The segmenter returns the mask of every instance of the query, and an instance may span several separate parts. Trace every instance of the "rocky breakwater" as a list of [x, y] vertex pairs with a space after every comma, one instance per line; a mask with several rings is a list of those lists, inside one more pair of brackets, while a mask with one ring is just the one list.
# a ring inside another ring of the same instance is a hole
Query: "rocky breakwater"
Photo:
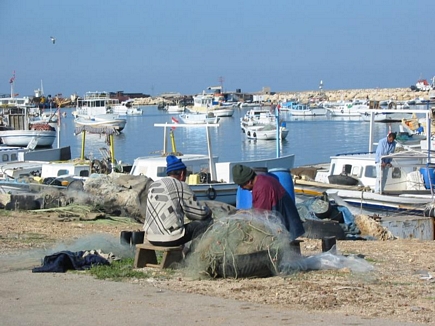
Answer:
[[359, 89], [337, 90], [323, 90], [321, 93], [319, 90], [313, 91], [291, 92], [281, 92], [265, 97], [274, 102], [279, 102], [288, 99], [297, 99], [302, 102], [308, 102], [314, 100], [323, 99], [329, 101], [351, 101], [355, 99], [365, 99], [381, 101], [385, 100], [400, 101], [406, 101], [413, 100], [417, 98], [427, 100], [431, 99], [428, 91], [420, 92], [413, 91], [409, 88], [377, 88], [373, 89]]
[[[385, 88], [363, 89], [324, 90], [320, 92], [319, 90], [303, 91], [297, 91], [277, 92], [272, 95], [264, 94], [264, 100], [276, 103], [287, 100], [296, 99], [303, 103], [322, 100], [332, 101], [351, 101], [355, 99], [365, 99], [381, 101], [387, 100], [398, 101], [407, 101], [417, 99], [430, 100], [430, 91], [421, 91], [419, 92], [413, 91], [409, 88]], [[161, 97], [148, 97], [146, 98], [139, 98], [135, 99], [135, 104], [140, 105], [157, 105], [160, 103], [168, 101]]]

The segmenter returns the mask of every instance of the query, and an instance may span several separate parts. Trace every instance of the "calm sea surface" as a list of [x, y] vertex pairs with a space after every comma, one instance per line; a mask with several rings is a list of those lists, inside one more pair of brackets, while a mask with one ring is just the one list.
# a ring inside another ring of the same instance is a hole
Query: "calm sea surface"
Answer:
[[[296, 118], [282, 111], [281, 115], [290, 131], [287, 139], [280, 143], [280, 150], [279, 155], [295, 154], [295, 166], [315, 163], [328, 162], [331, 155], [347, 152], [364, 152], [368, 151], [369, 122], [362, 121], [357, 118], [300, 117]], [[136, 157], [149, 155], [163, 149], [163, 127], [154, 127], [154, 123], [171, 123], [171, 118], [177, 116], [158, 109], [154, 106], [147, 106], [142, 108], [145, 113], [141, 116], [127, 116], [127, 124], [122, 134], [115, 136], [115, 159], [131, 164]], [[272, 158], [277, 157], [277, 147], [275, 141], [260, 140], [256, 141], [247, 140], [241, 131], [240, 124], [240, 119], [248, 109], [237, 109], [232, 117], [221, 118], [219, 127], [210, 129], [213, 154], [219, 156], [219, 161], [237, 161]], [[175, 131], [176, 150], [182, 153], [194, 153], [207, 154], [206, 135], [204, 128], [187, 129], [178, 127]], [[82, 135], [74, 136], [74, 125], [71, 113], [72, 109], [61, 109], [67, 112], [67, 117], [62, 118], [60, 128], [60, 146], [70, 145], [73, 158], [80, 157], [82, 142]], [[87, 133], [85, 147], [85, 156], [94, 158], [101, 159], [100, 148], [104, 147], [108, 148], [104, 137]], [[375, 123], [374, 130], [375, 134], [374, 141], [386, 136], [390, 124], [384, 123]], [[398, 123], [391, 123], [392, 131], [398, 131]], [[168, 149], [171, 150], [170, 142], [168, 136]], [[58, 143], [56, 139], [54, 146]]]

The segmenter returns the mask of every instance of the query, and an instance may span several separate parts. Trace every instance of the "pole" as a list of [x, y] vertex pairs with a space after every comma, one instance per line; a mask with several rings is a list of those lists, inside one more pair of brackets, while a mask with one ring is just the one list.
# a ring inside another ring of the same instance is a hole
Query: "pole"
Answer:
[[209, 158], [209, 167], [212, 181], [217, 179], [216, 174], [215, 167], [213, 159], [211, 144], [209, 129], [209, 127], [210, 126], [206, 125], [207, 146]]
[[113, 173], [115, 169], [115, 156], [114, 139], [114, 135], [113, 133], [109, 135], [110, 142], [111, 160], [111, 172]]
[[164, 126], [164, 133], [163, 142], [164, 140], [163, 149], [163, 155], [166, 155], [167, 153], [167, 133], [166, 126]]
[[81, 155], [81, 160], [83, 161], [85, 157], [85, 144], [86, 136], [86, 132], [84, 129], [82, 132], [82, 138]]
[[57, 121], [57, 148], [60, 148], [60, 128], [61, 118], [60, 109], [60, 105], [58, 105], [58, 109], [57, 116], [58, 114]]
[[279, 111], [277, 105], [275, 108], [276, 127], [276, 157], [279, 158], [280, 156], [280, 134], [279, 117]]
[[175, 153], [177, 152], [176, 146], [174, 133], [172, 129], [170, 130], [170, 134], [171, 142], [172, 152]]
[[368, 151], [371, 152], [373, 152], [374, 134], [374, 113], [372, 110], [370, 113], [370, 122], [369, 139], [369, 147]]

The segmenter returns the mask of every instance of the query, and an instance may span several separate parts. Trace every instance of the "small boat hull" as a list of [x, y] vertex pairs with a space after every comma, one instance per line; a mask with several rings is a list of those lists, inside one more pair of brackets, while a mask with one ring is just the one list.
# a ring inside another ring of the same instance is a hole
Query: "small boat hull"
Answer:
[[126, 123], [126, 119], [112, 118], [113, 119], [107, 118], [96, 117], [91, 119], [83, 118], [84, 117], [79, 117], [74, 120], [75, 125], [78, 126], [88, 126], [97, 128], [100, 127], [108, 127], [108, 126], [116, 128], [118, 131], [122, 131], [125, 127]]
[[[265, 130], [261, 128], [253, 129], [248, 128], [244, 129], [247, 138], [253, 140], [275, 140], [277, 139], [276, 130], [270, 129], [272, 130]], [[289, 130], [281, 126], [280, 135], [281, 140], [284, 140], [287, 136], [289, 132]]]
[[34, 139], [36, 140], [36, 147], [48, 147], [52, 146], [56, 137], [56, 131], [52, 130], [9, 130], [7, 131], [0, 131], [0, 137], [3, 143], [8, 146], [19, 146], [24, 147], [28, 146], [30, 142]]

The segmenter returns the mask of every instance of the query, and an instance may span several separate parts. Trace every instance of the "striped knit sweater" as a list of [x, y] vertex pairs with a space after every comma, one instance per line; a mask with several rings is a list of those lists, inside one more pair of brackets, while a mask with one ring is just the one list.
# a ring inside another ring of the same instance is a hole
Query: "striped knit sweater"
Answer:
[[172, 177], [165, 177], [156, 181], [151, 184], [148, 192], [146, 210], [146, 215], [144, 225], [144, 230], [149, 241], [165, 242], [179, 240], [184, 234], [185, 217], [191, 220], [203, 220], [211, 216], [211, 212], [207, 206], [202, 206], [196, 199], [196, 197], [191, 189], [187, 184]]

